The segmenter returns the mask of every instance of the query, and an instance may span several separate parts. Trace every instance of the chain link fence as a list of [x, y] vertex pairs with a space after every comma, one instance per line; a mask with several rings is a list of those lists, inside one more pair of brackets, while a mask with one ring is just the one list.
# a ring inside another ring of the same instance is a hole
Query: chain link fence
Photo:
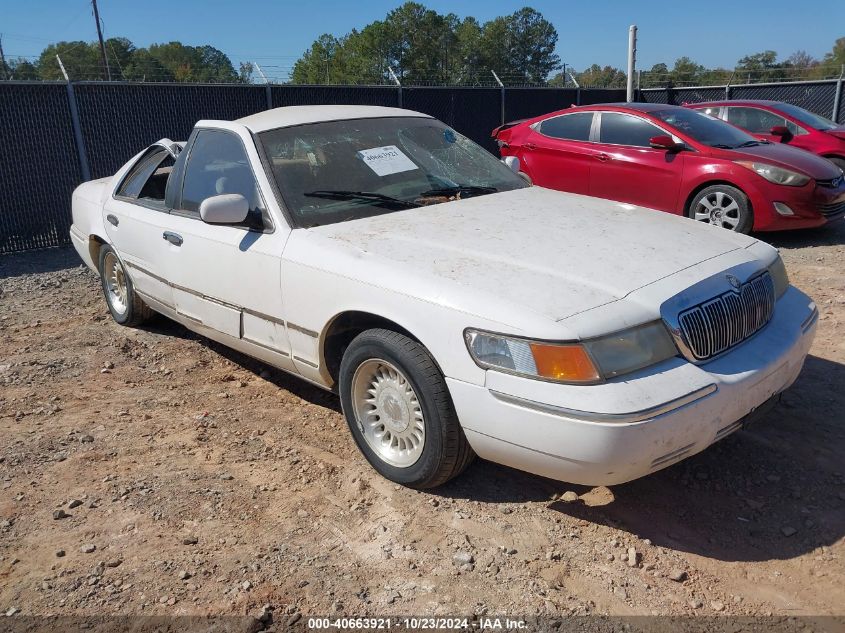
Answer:
[[548, 88], [345, 86], [115, 83], [103, 82], [0, 82], [0, 224], [0, 254], [69, 244], [71, 191], [86, 177], [99, 178], [111, 175], [133, 155], [164, 136], [175, 141], [185, 140], [198, 119], [232, 120], [273, 107], [296, 105], [341, 104], [399, 106], [433, 115], [494, 153], [496, 149], [489, 132], [505, 120], [523, 119], [576, 104], [624, 100], [623, 90]]
[[[779, 101], [793, 104], [840, 123], [845, 123], [845, 106], [842, 102], [845, 98], [845, 81], [839, 80], [810, 81], [783, 83], [764, 83], [720, 86], [646, 88], [639, 90], [640, 101], [678, 105], [686, 103], [698, 103], [707, 101], [734, 100], [766, 100]], [[841, 94], [838, 103], [836, 98], [837, 90]]]

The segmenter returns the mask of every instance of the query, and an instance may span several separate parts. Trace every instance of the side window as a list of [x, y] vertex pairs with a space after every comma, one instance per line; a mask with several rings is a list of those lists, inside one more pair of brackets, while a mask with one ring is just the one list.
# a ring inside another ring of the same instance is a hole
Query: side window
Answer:
[[696, 108], [696, 110], [713, 118], [719, 118], [721, 106], [713, 106], [712, 107]]
[[246, 222], [241, 226], [259, 230], [271, 225], [267, 220], [266, 209], [241, 140], [233, 133], [215, 130], [200, 130], [197, 135], [188, 156], [182, 190], [181, 209], [194, 214], [198, 214], [200, 205], [206, 198], [222, 194], [241, 194], [249, 203], [249, 212]]
[[539, 127], [539, 132], [544, 135], [549, 137], [567, 140], [584, 141], [590, 141], [590, 131], [593, 119], [593, 112], [583, 112], [563, 115], [542, 121]]
[[600, 131], [600, 142], [610, 144], [643, 147], [650, 147], [650, 138], [666, 134], [661, 129], [637, 117], [621, 113], [603, 112], [601, 116]]
[[791, 121], [787, 121], [786, 124], [788, 129], [792, 134], [794, 136], [809, 134], [807, 130]]
[[785, 118], [770, 112], [756, 108], [736, 106], [728, 107], [728, 112], [727, 121], [745, 130], [754, 134], [768, 134], [773, 126], [786, 126], [787, 122]]
[[166, 185], [172, 171], [174, 162], [170, 154], [163, 150], [153, 150], [146, 156], [142, 157], [124, 180], [117, 192], [117, 196], [127, 198], [136, 199], [156, 204], [164, 204]]

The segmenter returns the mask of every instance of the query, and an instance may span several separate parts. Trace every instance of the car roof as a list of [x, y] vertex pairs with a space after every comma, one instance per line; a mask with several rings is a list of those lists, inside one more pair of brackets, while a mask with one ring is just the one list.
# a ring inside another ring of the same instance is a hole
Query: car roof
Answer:
[[369, 118], [400, 117], [417, 117], [432, 118], [428, 115], [410, 110], [388, 107], [351, 105], [309, 105], [307, 106], [291, 106], [275, 108], [257, 113], [239, 119], [235, 122], [242, 124], [254, 133], [258, 133], [273, 129], [320, 122]]
[[739, 106], [743, 106], [756, 105], [777, 108], [783, 104], [782, 102], [770, 100], [720, 100], [716, 101], [712, 101], [691, 103], [685, 104], [691, 107], [724, 106], [730, 105]]
[[582, 106], [576, 106], [582, 109], [616, 108], [646, 112], [651, 112], [665, 110], [680, 107], [675, 105], [655, 103], [631, 102], [610, 102], [606, 103], [593, 104]]

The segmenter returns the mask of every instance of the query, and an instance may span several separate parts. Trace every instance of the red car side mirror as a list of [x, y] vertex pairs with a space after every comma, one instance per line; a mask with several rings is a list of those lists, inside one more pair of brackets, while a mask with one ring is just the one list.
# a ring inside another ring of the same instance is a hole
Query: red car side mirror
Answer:
[[770, 130], [770, 135], [781, 137], [781, 142], [788, 143], [793, 137], [793, 135], [786, 126], [776, 125], [778, 126], [773, 126]]
[[672, 151], [676, 151], [681, 149], [682, 145], [677, 143], [668, 135], [657, 135], [649, 139], [650, 146], [655, 149], [662, 149]]

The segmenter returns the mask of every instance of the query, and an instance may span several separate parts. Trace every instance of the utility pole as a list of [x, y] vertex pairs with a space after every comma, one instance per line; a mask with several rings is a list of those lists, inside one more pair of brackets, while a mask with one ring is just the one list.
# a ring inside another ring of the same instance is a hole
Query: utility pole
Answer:
[[99, 43], [101, 58], [101, 62], [108, 81], [111, 81], [111, 75], [105, 49], [100, 20], [97, 3], [97, 0], [92, 0], [93, 11], [95, 19]]
[[637, 29], [637, 25], [630, 25], [629, 30], [628, 55], [627, 78], [627, 102], [634, 102], [634, 75], [636, 63], [636, 51]]
[[2, 79], [5, 80], [7, 79], [6, 70], [6, 64], [2, 44], [2, 34], [0, 34], [0, 73], [2, 73]]

